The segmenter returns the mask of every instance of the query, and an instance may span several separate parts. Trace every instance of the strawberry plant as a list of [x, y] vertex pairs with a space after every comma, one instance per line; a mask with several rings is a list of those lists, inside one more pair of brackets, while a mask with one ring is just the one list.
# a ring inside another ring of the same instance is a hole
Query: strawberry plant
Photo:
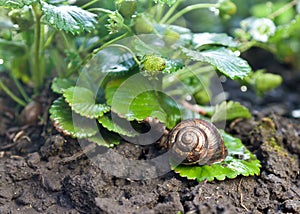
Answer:
[[[192, 33], [189, 29], [171, 24], [183, 14], [191, 10], [212, 7], [218, 8], [223, 7], [223, 1], [216, 4], [201, 4], [193, 5], [172, 16], [180, 1], [173, 2], [164, 2], [171, 6], [162, 19], [161, 9], [164, 5], [159, 4], [155, 5], [156, 11], [143, 11], [143, 13], [136, 12], [132, 18], [120, 11], [109, 12], [107, 28], [110, 35], [117, 35], [113, 42], [107, 43], [94, 50], [93, 55], [87, 62], [75, 81], [69, 78], [55, 78], [52, 84], [52, 90], [61, 96], [54, 102], [50, 110], [51, 117], [57, 129], [70, 136], [96, 143], [101, 146], [112, 147], [120, 143], [121, 139], [143, 145], [153, 143], [162, 137], [164, 129], [153, 132], [149, 138], [143, 131], [150, 125], [150, 131], [158, 124], [164, 124], [167, 130], [171, 129], [181, 120], [200, 117], [217, 122], [243, 117], [247, 118], [251, 117], [249, 111], [238, 103], [224, 102], [214, 107], [208, 108], [202, 105], [212, 101], [209, 89], [210, 82], [216, 71], [232, 79], [243, 79], [250, 74], [251, 69], [247, 62], [237, 55], [241, 43], [224, 33]], [[203, 166], [186, 166], [174, 167], [175, 171], [189, 178], [196, 178], [200, 181], [206, 179], [211, 180], [215, 177], [219, 179], [232, 178], [240, 174], [247, 175], [258, 174], [260, 165], [258, 160], [244, 147], [238, 139], [234, 140], [224, 133], [225, 142], [229, 151], [229, 157], [220, 165], [204, 166], [211, 174], [214, 169], [220, 173], [213, 176], [206, 173], [199, 175], [192, 174], [190, 168], [200, 172]], [[206, 111], [201, 114], [185, 106], [186, 102]], [[204, 96], [209, 97], [205, 103], [196, 102], [192, 99], [196, 94], [200, 97]], [[133, 4], [133, 2], [119, 1], [116, 8], [119, 8], [127, 4]], [[149, 122], [149, 117], [158, 120], [156, 124]], [[245, 155], [236, 155], [244, 152]], [[222, 16], [227, 11], [223, 10]]]
[[[224, 33], [193, 32], [188, 28], [181, 26], [177, 23], [182, 16], [192, 11], [209, 9], [213, 10], [222, 17], [227, 19], [235, 13], [237, 7], [230, 0], [221, 0], [216, 3], [197, 3], [178, 9], [183, 0], [162, 0], [148, 1], [120, 0], [105, 2], [92, 1], [82, 5], [72, 5], [64, 1], [21, 0], [7, 1], [1, 0], [0, 5], [5, 8], [6, 25], [0, 41], [1, 49], [0, 53], [4, 63], [3, 70], [7, 71], [20, 87], [22, 99], [12, 94], [7, 86], [0, 79], [0, 87], [9, 93], [13, 99], [24, 106], [30, 99], [23, 90], [19, 81], [34, 85], [36, 94], [47, 76], [57, 76], [53, 79], [51, 89], [58, 95], [50, 109], [50, 117], [55, 127], [66, 135], [82, 140], [96, 143], [100, 146], [110, 148], [119, 144], [123, 140], [141, 145], [152, 144], [164, 138], [163, 134], [172, 129], [182, 120], [200, 118], [221, 124], [239, 118], [248, 118], [252, 116], [247, 108], [236, 102], [226, 102], [220, 82], [214, 84], [219, 75], [238, 81], [244, 81], [257, 87], [257, 91], [264, 92], [278, 85], [281, 80], [266, 88], [259, 80], [261, 76], [271, 78], [262, 72], [253, 73], [248, 63], [239, 55], [253, 44], [245, 39], [247, 32], [242, 30], [236, 39]], [[239, 140], [221, 131], [228, 153], [225, 161], [207, 166], [172, 166], [175, 171], [191, 179], [206, 180], [233, 178], [239, 175], [259, 175], [260, 162], [245, 147]], [[265, 29], [267, 37], [274, 33], [273, 27]], [[253, 38], [260, 38], [250, 30]], [[259, 42], [265, 42], [265, 36]]]

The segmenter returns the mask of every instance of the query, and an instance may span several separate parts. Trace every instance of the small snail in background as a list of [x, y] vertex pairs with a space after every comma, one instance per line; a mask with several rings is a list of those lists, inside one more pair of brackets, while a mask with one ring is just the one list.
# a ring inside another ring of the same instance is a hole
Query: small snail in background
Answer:
[[193, 119], [189, 120], [185, 120], [177, 124], [172, 130], [169, 134], [166, 143], [167, 148], [171, 150], [171, 154], [172, 158], [176, 158], [178, 160], [183, 164], [188, 165], [197, 164], [202, 165], [206, 165], [221, 161], [225, 159], [227, 155], [227, 151], [225, 147], [223, 139], [220, 133], [216, 127], [211, 123], [207, 121], [200, 119]]

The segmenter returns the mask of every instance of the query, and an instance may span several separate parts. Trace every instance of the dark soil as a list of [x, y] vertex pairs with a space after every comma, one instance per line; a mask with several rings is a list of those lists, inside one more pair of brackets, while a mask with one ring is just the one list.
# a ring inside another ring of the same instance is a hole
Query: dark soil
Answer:
[[[284, 85], [277, 89], [281, 93], [277, 99], [273, 91], [267, 95], [267, 99], [271, 99], [268, 106], [264, 100], [258, 98], [250, 91], [243, 93], [237, 90], [239, 86], [229, 81], [223, 86], [229, 91], [232, 98], [239, 100], [250, 107], [253, 112], [253, 118], [246, 120], [236, 120], [227, 125], [227, 131], [241, 138], [243, 142], [260, 160], [262, 164], [261, 175], [252, 177], [239, 177], [223, 181], [205, 182], [200, 183], [182, 178], [172, 171], [160, 177], [137, 181], [113, 176], [97, 167], [85, 154], [77, 141], [57, 133], [48, 120], [47, 112], [51, 101], [47, 89], [37, 100], [40, 106], [34, 109], [40, 109], [43, 114], [40, 120], [36, 120], [34, 115], [29, 119], [23, 118], [23, 125], [18, 125], [18, 116], [12, 108], [13, 104], [2, 94], [0, 95], [0, 213], [139, 213], [264, 213], [300, 213], [300, 182], [299, 171], [300, 149], [300, 121], [292, 118], [289, 112], [299, 107], [300, 96], [294, 87], [299, 87], [297, 80], [299, 73], [289, 71], [285, 68], [287, 74], [283, 75], [285, 79]], [[132, 144], [124, 142], [114, 150], [120, 154], [132, 159], [145, 158], [153, 156], [158, 152], [156, 146], [138, 147]]]

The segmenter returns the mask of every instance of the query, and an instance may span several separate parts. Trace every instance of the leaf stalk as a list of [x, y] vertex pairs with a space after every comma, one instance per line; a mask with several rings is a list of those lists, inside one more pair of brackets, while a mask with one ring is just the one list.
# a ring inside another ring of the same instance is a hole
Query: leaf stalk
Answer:
[[26, 103], [18, 97], [3, 83], [1, 79], [0, 80], [0, 88], [12, 99], [20, 105], [22, 106], [26, 106]]
[[185, 7], [185, 8], [178, 12], [167, 21], [166, 20], [166, 24], [171, 24], [179, 18], [185, 14], [193, 10], [199, 9], [208, 8], [218, 7], [220, 5], [218, 4], [214, 4], [198, 3], [200, 4], [196, 4]]
[[33, 81], [35, 86], [34, 91], [36, 94], [38, 91], [38, 89], [42, 82], [43, 77], [42, 76], [40, 61], [41, 62], [40, 56], [40, 52], [41, 34], [41, 19], [42, 15], [38, 4], [33, 4], [32, 7], [35, 19], [34, 39], [34, 47], [33, 52], [34, 56], [32, 76]]

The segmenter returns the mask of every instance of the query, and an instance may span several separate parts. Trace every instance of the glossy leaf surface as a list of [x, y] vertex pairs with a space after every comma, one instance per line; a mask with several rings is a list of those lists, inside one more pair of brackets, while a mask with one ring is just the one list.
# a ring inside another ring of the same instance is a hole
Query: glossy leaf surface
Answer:
[[183, 52], [189, 57], [193, 60], [203, 62], [209, 63], [210, 64], [217, 68], [220, 72], [229, 77], [232, 79], [243, 78], [247, 76], [251, 71], [251, 69], [249, 65], [246, 61], [241, 58], [237, 56], [231, 51], [223, 47], [219, 48], [216, 48], [203, 51], [200, 52], [184, 48], [182, 48]]
[[[53, 102], [49, 111], [50, 113], [50, 117], [54, 124], [57, 130], [62, 132], [67, 135], [69, 135], [73, 137], [83, 138], [90, 137], [94, 136], [97, 132], [97, 130], [93, 125], [93, 121], [90, 119], [77, 115], [71, 111], [71, 109], [61, 96], [60, 98], [59, 98]], [[76, 117], [76, 123], [72, 120]]]
[[249, 118], [251, 117], [251, 113], [249, 111], [246, 107], [242, 105], [238, 102], [228, 101], [230, 102], [223, 102], [214, 107], [216, 108], [215, 109], [211, 119], [213, 122], [229, 120], [228, 121], [238, 118]]
[[68, 103], [71, 107], [73, 111], [74, 111], [82, 116], [89, 118], [97, 118], [101, 116], [110, 110], [110, 108], [108, 105], [104, 104], [95, 103], [96, 99], [92, 91], [86, 88], [82, 87], [70, 87], [64, 91], [63, 95]]
[[38, 1], [36, 0], [0, 0], [0, 6], [3, 6], [15, 9], [20, 8], [22, 8], [27, 5], [31, 5], [33, 3]]
[[175, 172], [179, 173], [180, 176], [185, 177], [189, 179], [195, 179], [200, 182], [205, 180], [209, 181], [213, 181], [215, 179], [219, 180], [223, 180], [226, 178], [234, 178], [239, 175], [248, 176], [259, 175], [261, 166], [260, 162], [242, 143], [240, 139], [231, 136], [223, 131], [221, 131], [223, 137], [225, 145], [228, 150], [228, 155], [224, 161], [220, 163], [216, 163], [211, 165], [199, 166], [195, 165], [189, 166], [180, 165], [174, 168]]
[[103, 116], [98, 118], [98, 122], [104, 127], [108, 130], [116, 133], [130, 137], [133, 137], [137, 135], [135, 134], [139, 134], [133, 129], [132, 130], [130, 123], [126, 120], [122, 118], [116, 117], [118, 116], [112, 117], [110, 117], [106, 115]]
[[52, 91], [56, 93], [61, 94], [67, 89], [74, 86], [76, 84], [75, 80], [64, 78], [54, 78], [52, 81], [51, 87]]
[[62, 30], [70, 32], [74, 34], [83, 32], [84, 31], [90, 31], [94, 29], [96, 21], [95, 17], [96, 15], [87, 11], [84, 10], [76, 6], [72, 6], [66, 5], [57, 6], [51, 5], [45, 2], [41, 2], [42, 8], [42, 10], [44, 14], [45, 20], [51, 25], [55, 27], [59, 30]]
[[195, 48], [197, 48], [203, 45], [219, 45], [231, 47], [235, 47], [239, 44], [233, 40], [233, 38], [224, 33], [198, 33], [193, 35], [193, 43], [195, 46]]

